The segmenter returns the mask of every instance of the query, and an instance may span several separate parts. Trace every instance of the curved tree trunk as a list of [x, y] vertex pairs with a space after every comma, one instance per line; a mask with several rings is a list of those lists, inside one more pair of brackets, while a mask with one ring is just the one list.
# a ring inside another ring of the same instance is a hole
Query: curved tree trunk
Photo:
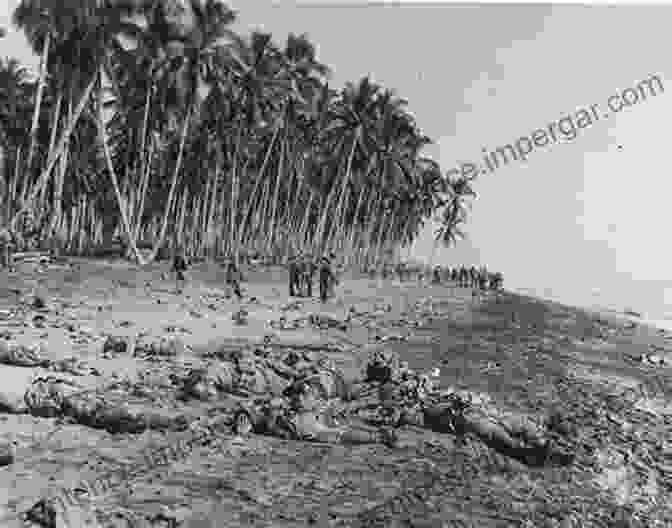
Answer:
[[266, 243], [266, 252], [270, 249], [275, 239], [275, 232], [276, 216], [278, 201], [280, 182], [282, 175], [286, 150], [286, 143], [287, 139], [285, 134], [285, 138], [282, 143], [280, 156], [275, 184], [271, 213], [270, 214], [270, 221], [269, 228], [266, 234], [267, 238]]
[[[60, 113], [64, 96], [63, 90], [59, 90], [59, 93], [54, 111], [54, 114], [52, 120], [52, 128], [50, 136], [50, 140], [48, 154], [48, 160], [52, 154], [54, 150], [60, 117]], [[46, 190], [47, 189], [43, 189], [40, 195], [39, 203], [43, 203]]]
[[259, 188], [260, 188], [264, 173], [272, 152], [272, 150], [281, 127], [278, 125], [275, 129], [258, 175], [253, 189], [250, 195], [245, 211], [243, 215], [239, 233], [239, 243], [243, 237], [249, 221], [249, 217]]
[[30, 133], [30, 139], [28, 155], [26, 165], [26, 172], [30, 174], [33, 157], [37, 140], [37, 136], [41, 106], [46, 80], [47, 63], [51, 37], [51, 33], [47, 32], [44, 43], [40, 63], [40, 67], [38, 83], [35, 100], [35, 104]]
[[128, 239], [129, 244], [135, 258], [141, 267], [145, 264], [142, 257], [132, 236], [132, 232], [129, 223], [127, 212], [127, 207], [121, 194], [120, 188], [109, 150], [107, 136], [106, 126], [103, 117], [102, 101], [98, 103], [98, 114], [97, 118], [100, 131], [105, 160], [113, 185], [115, 194], [120, 211], [125, 235]]
[[185, 116], [178, 154], [178, 157], [175, 168], [164, 215], [158, 238], [152, 251], [146, 262], [150, 263], [154, 261], [160, 249], [164, 244], [169, 217], [173, 203], [183, 156], [187, 133], [191, 118], [192, 110], [190, 105]]
[[342, 218], [344, 215], [342, 209], [347, 189], [347, 185], [350, 179], [353, 158], [356, 146], [359, 139], [360, 130], [358, 129], [356, 132], [348, 159], [346, 171], [344, 175], [340, 192], [339, 199], [334, 216], [334, 221], [326, 234], [324, 245], [326, 249], [330, 249], [330, 238], [334, 232], [334, 228], [338, 233], [338, 227], [342, 222]]
[[136, 245], [139, 237], [143, 216], [148, 187], [151, 171], [151, 167], [155, 149], [154, 142], [152, 142], [147, 158], [146, 165], [144, 168], [140, 185], [139, 198], [139, 202], [133, 218], [133, 239]]
[[11, 230], [15, 229], [19, 218], [20, 214], [28, 210], [33, 207], [36, 197], [45, 186], [57, 160], [59, 159], [85, 107], [89, 100], [94, 87], [96, 83], [97, 75], [94, 75], [85, 90], [71, 119], [58, 142], [57, 146], [50, 159], [47, 160], [47, 166], [41, 174], [38, 181], [25, 201], [14, 216], [11, 223]]
[[242, 137], [242, 123], [239, 123], [232, 170], [230, 205], [230, 231], [229, 235], [231, 255], [234, 260], [235, 265], [238, 266], [239, 249], [238, 244], [239, 237], [236, 232], [237, 208], [239, 184], [239, 179], [238, 168], [239, 164], [240, 148]]
[[149, 175], [149, 169], [151, 168], [154, 146], [154, 141], [151, 142], [149, 153], [145, 152], [148, 121], [151, 97], [151, 88], [147, 92], [143, 119], [143, 123], [141, 135], [141, 140], [140, 153], [136, 170], [140, 177], [140, 190], [139, 195], [134, 205], [131, 221], [133, 225], [133, 236], [136, 243], [137, 244], [144, 206]]

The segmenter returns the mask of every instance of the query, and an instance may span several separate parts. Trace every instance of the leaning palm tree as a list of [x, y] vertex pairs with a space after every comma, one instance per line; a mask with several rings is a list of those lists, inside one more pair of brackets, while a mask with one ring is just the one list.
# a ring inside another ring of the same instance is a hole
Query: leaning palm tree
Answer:
[[467, 199], [476, 197], [476, 193], [472, 189], [471, 184], [473, 178], [459, 177], [454, 180], [447, 180], [445, 181], [448, 198], [440, 215], [440, 224], [435, 233], [434, 244], [430, 261], [430, 266], [432, 266], [435, 253], [439, 243], [447, 247], [455, 243], [460, 239], [465, 237], [465, 233], [462, 228], [467, 219], [467, 213], [469, 206]]
[[[368, 153], [367, 144], [371, 143], [369, 136], [375, 133], [375, 120], [376, 98], [381, 88], [366, 77], [356, 84], [348, 83], [332, 107], [330, 122], [324, 133], [325, 141], [325, 148], [331, 151], [333, 158], [338, 160], [336, 174], [341, 173], [340, 186], [335, 181], [328, 195], [315, 238], [315, 242], [318, 252], [329, 248], [331, 234], [341, 221], [341, 216], [346, 193], [352, 174], [353, 166], [358, 167], [364, 164]], [[338, 200], [335, 211], [331, 212], [331, 205], [336, 196]], [[327, 218], [333, 213], [332, 221], [326, 230]]]
[[[116, 9], [110, 5], [99, 0], [95, 4], [83, 0], [64, 3], [41, 1], [27, 2], [33, 10], [32, 16], [19, 17], [19, 21], [23, 21], [23, 28], [29, 39], [39, 42], [40, 35], [46, 40], [46, 31], [57, 32], [62, 57], [67, 54], [67, 58], [61, 63], [72, 70], [60, 72], [65, 78], [73, 74], [79, 80], [83, 80], [78, 103], [68, 117], [68, 121], [47, 160], [44, 168], [12, 220], [13, 228], [22, 212], [35, 209], [36, 198], [46, 186], [50, 175], [56, 163], [67, 148], [69, 140], [82, 114], [89, 103], [98, 78], [98, 70], [103, 64], [102, 59], [112, 36], [118, 35], [131, 27], [122, 20], [126, 8], [120, 7]], [[47, 24], [53, 24], [52, 29]]]

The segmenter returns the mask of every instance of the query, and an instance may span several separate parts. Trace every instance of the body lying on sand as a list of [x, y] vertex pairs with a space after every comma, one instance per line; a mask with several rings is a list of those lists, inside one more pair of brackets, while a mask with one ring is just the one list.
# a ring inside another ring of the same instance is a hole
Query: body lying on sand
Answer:
[[[173, 376], [176, 398], [209, 401], [232, 395], [242, 399], [229, 421], [234, 432], [241, 435], [255, 432], [300, 441], [354, 444], [381, 443], [394, 448], [397, 440], [396, 428], [409, 425], [447, 434], [458, 435], [473, 434], [491, 448], [529, 465], [569, 464], [573, 456], [555, 448], [544, 436], [543, 429], [524, 419], [508, 420], [496, 418], [498, 412], [473, 405], [466, 395], [451, 391], [440, 393], [431, 379], [439, 374], [417, 374], [382, 344], [369, 350], [369, 357], [360, 376], [348, 380], [323, 354], [301, 355], [295, 352], [275, 352], [268, 346], [237, 350], [208, 369], [193, 369], [180, 376]], [[189, 426], [189, 417], [151, 410], [134, 412], [117, 399], [110, 397], [110, 388], [86, 391], [66, 376], [53, 373], [28, 380], [23, 399], [12, 403], [3, 397], [2, 412], [24, 413], [40, 417], [66, 417], [86, 426], [105, 429], [114, 433], [136, 433], [147, 429], [183, 430]], [[33, 351], [6, 348], [0, 362], [16, 365], [44, 364]]]

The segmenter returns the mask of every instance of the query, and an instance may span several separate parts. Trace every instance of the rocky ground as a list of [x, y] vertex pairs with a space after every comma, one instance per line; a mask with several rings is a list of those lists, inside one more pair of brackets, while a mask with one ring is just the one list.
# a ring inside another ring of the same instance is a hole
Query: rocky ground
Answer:
[[[499, 297], [474, 297], [470, 289], [344, 276], [334, 299], [324, 306], [314, 299], [289, 299], [284, 269], [248, 270], [245, 299], [241, 304], [225, 290], [224, 271], [214, 264], [198, 264], [190, 272], [190, 282], [182, 295], [176, 295], [164, 262], [139, 272], [125, 263], [73, 259], [69, 264], [24, 265], [15, 273], [0, 272], [0, 334], [6, 344], [31, 346], [53, 366], [32, 367], [0, 365], [0, 392], [3, 398], [20, 398], [25, 381], [71, 357], [72, 377], [82, 386], [101, 389], [140, 408], [162, 409], [189, 417], [191, 426], [180, 432], [113, 433], [80, 425], [63, 417], [41, 418], [23, 414], [0, 413], [0, 442], [12, 447], [0, 453], [0, 481], [0, 526], [35, 526], [21, 517], [42, 498], [67, 495], [69, 506], [59, 513], [56, 526], [327, 526], [395, 526], [554, 527], [672, 526], [672, 343], [672, 335], [632, 322], [507, 293]], [[536, 417], [560, 445], [564, 442], [577, 456], [570, 467], [531, 468], [493, 451], [474, 438], [403, 428], [398, 447], [312, 444], [263, 436], [237, 437], [217, 418], [226, 415], [227, 401], [187, 402], [176, 399], [170, 375], [214, 361], [207, 352], [262, 342], [266, 335], [272, 347], [325, 351], [346, 372], [361, 368], [364, 346], [379, 335], [417, 370], [441, 369], [441, 384], [476, 391], [503, 411]], [[169, 336], [181, 345], [168, 354], [134, 354], [137, 343]], [[126, 347], [104, 350], [109, 336], [126, 343]], [[36, 296], [46, 301], [43, 307], [33, 305]]]

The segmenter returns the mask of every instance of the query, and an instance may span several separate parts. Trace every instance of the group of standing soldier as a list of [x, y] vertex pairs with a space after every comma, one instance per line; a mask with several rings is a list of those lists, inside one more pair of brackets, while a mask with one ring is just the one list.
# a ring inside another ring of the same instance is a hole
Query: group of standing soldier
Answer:
[[459, 286], [464, 287], [478, 288], [482, 290], [498, 290], [502, 288], [503, 282], [503, 275], [499, 272], [491, 272], [484, 266], [479, 269], [474, 266], [468, 268], [464, 266], [452, 268], [436, 266], [433, 271], [432, 282], [437, 284], [445, 281], [449, 281], [455, 283]]
[[289, 292], [290, 296], [305, 297], [312, 297], [312, 288], [315, 271], [319, 269], [319, 280], [320, 298], [322, 302], [326, 302], [329, 297], [333, 296], [333, 288], [337, 283], [337, 279], [332, 267], [331, 258], [324, 256], [320, 261], [319, 268], [315, 263], [313, 259], [307, 255], [302, 254], [291, 258], [288, 264], [289, 278]]

